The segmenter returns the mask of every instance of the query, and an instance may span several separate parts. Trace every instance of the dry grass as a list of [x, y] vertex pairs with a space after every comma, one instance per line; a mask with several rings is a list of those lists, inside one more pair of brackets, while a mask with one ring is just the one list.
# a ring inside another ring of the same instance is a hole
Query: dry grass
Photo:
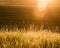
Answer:
[[41, 31], [40, 29], [40, 31], [36, 31], [32, 30], [24, 31], [23, 30], [21, 31], [17, 30], [19, 31], [12, 31], [14, 32], [10, 31], [11, 32], [6, 31], [2, 31], [0, 34], [0, 48], [60, 48], [60, 34], [58, 33], [53, 33], [50, 31], [45, 30]]

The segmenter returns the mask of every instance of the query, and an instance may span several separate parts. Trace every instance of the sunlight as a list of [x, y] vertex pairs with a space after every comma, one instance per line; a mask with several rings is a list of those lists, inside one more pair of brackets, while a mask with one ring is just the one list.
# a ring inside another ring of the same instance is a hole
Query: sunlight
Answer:
[[46, 9], [48, 5], [49, 4], [50, 4], [54, 1], [52, 0], [38, 0], [37, 5], [38, 8], [42, 9]]
[[[48, 5], [49, 7], [51, 4], [52, 7], [54, 0], [38, 0], [37, 3], [36, 8], [35, 6], [34, 12], [36, 19], [40, 20], [41, 18], [42, 20], [46, 18], [47, 11]], [[49, 5], [49, 4], [50, 4], [50, 5]]]
[[39, 8], [43, 9], [47, 7], [48, 1], [49, 0], [39, 0], [37, 4], [38, 8]]

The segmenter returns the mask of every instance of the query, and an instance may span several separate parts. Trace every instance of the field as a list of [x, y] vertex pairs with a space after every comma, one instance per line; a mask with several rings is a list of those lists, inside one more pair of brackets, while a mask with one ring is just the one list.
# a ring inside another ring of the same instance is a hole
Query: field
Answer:
[[55, 32], [51, 32], [49, 29], [49, 31], [45, 30], [41, 31], [43, 30], [36, 31], [32, 30], [24, 31], [26, 30], [18, 30], [16, 31], [8, 31], [10, 32], [6, 31], [0, 31], [0, 48], [60, 48], [60, 34]]

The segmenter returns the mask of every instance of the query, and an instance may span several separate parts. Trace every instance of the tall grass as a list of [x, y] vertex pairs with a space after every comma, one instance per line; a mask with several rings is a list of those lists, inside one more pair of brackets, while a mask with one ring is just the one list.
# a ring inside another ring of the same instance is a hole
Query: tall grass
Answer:
[[6, 31], [8, 30], [4, 31], [0, 31], [0, 48], [60, 48], [60, 34], [55, 32], [50, 31], [52, 30], [47, 31], [49, 30], [42, 30], [42, 27], [39, 31], [33, 30], [35, 29], [30, 28], [30, 30], [25, 31], [27, 30], [23, 29], [14, 31]]

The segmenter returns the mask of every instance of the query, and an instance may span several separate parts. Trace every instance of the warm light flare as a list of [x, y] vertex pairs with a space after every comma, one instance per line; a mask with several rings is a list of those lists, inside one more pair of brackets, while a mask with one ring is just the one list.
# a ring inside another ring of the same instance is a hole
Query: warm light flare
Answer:
[[[35, 8], [34, 12], [36, 19], [45, 19], [46, 17], [48, 5], [49, 7], [52, 3], [53, 6], [53, 1], [55, 0], [38, 0], [37, 5]], [[50, 4], [50, 5], [49, 6], [49, 4]]]
[[38, 3], [38, 5], [37, 6], [42, 9], [45, 8], [46, 8], [48, 1], [49, 0], [39, 0]]
[[54, 1], [52, 0], [38, 0], [37, 7], [41, 9], [43, 9], [47, 8], [47, 6], [50, 2], [50, 4]]

